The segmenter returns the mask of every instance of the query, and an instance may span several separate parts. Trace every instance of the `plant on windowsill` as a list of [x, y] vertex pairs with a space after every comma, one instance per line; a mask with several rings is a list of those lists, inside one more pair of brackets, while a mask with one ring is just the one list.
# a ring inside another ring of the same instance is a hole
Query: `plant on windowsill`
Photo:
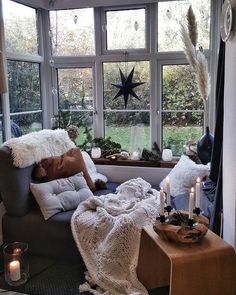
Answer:
[[187, 28], [181, 23], [181, 35], [184, 46], [184, 51], [187, 59], [195, 75], [199, 93], [203, 101], [204, 109], [204, 116], [206, 129], [206, 133], [198, 142], [197, 148], [199, 157], [203, 164], [207, 164], [211, 160], [211, 156], [214, 138], [210, 133], [209, 126], [209, 112], [208, 108], [209, 104], [208, 100], [210, 92], [211, 85], [210, 84], [210, 75], [208, 69], [208, 65], [207, 60], [203, 52], [203, 48], [201, 46], [197, 50], [198, 34], [197, 25], [195, 15], [190, 4], [187, 14]]

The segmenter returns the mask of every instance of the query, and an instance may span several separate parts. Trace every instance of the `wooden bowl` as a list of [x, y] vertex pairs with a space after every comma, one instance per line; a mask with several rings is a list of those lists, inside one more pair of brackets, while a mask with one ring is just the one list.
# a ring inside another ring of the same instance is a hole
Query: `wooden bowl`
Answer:
[[[206, 217], [199, 215], [200, 216], [194, 215], [193, 214], [194, 223], [191, 229], [189, 226], [180, 225], [176, 225], [168, 223], [168, 216], [166, 216], [166, 218], [167, 222], [163, 223], [160, 223], [160, 221], [156, 221], [153, 226], [155, 232], [163, 239], [169, 241], [181, 243], [193, 243], [198, 242], [204, 237], [208, 230], [209, 221]], [[170, 216], [176, 213], [174, 212], [170, 214]], [[187, 213], [181, 212], [182, 214], [186, 214]]]

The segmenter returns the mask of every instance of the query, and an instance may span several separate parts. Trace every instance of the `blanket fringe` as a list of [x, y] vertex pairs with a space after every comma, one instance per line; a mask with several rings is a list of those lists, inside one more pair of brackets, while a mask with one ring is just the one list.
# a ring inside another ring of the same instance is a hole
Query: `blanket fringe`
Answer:
[[90, 283], [86, 282], [82, 284], [79, 287], [80, 294], [81, 293], [86, 292], [90, 292], [91, 294], [98, 295], [112, 295], [107, 291], [105, 291], [98, 287], [96, 288], [98, 289], [94, 289], [88, 284]]

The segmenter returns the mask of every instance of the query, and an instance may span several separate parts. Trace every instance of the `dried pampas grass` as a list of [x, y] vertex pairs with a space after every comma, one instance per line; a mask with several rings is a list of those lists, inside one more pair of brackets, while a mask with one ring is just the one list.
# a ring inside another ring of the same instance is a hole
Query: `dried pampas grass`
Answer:
[[191, 5], [188, 10], [187, 15], [188, 28], [189, 36], [194, 47], [196, 47], [198, 38], [198, 33], [196, 20], [195, 15], [193, 11]]
[[181, 38], [184, 45], [184, 48], [183, 48], [187, 59], [189, 63], [192, 67], [194, 70], [196, 67], [196, 50], [190, 38], [187, 30], [186, 27], [181, 24]]
[[199, 91], [201, 96], [204, 100], [207, 100], [209, 96], [210, 92], [210, 76], [208, 70], [208, 64], [206, 59], [204, 55], [200, 50], [197, 54], [196, 73], [196, 78], [198, 86]]
[[198, 87], [199, 92], [203, 100], [205, 115], [206, 124], [208, 124], [208, 117], [207, 108], [208, 104], [207, 102], [210, 92], [210, 76], [208, 70], [208, 65], [207, 60], [201, 49], [200, 51], [196, 49], [198, 37], [197, 25], [195, 15], [193, 11], [191, 6], [190, 6], [187, 13], [187, 28], [182, 23], [180, 32], [182, 40], [184, 47], [183, 47], [185, 55], [195, 74], [196, 80]]

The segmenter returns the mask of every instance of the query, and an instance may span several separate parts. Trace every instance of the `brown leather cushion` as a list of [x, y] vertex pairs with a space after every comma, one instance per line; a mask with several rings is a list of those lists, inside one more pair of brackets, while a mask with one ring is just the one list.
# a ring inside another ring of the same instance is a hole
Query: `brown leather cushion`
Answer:
[[36, 178], [42, 178], [46, 181], [50, 181], [56, 179], [62, 178], [69, 177], [77, 173], [82, 171], [88, 185], [91, 190], [95, 190], [95, 184], [91, 178], [89, 174], [81, 152], [79, 148], [72, 148], [67, 152], [60, 156], [49, 157], [44, 159], [36, 166], [34, 174]]

